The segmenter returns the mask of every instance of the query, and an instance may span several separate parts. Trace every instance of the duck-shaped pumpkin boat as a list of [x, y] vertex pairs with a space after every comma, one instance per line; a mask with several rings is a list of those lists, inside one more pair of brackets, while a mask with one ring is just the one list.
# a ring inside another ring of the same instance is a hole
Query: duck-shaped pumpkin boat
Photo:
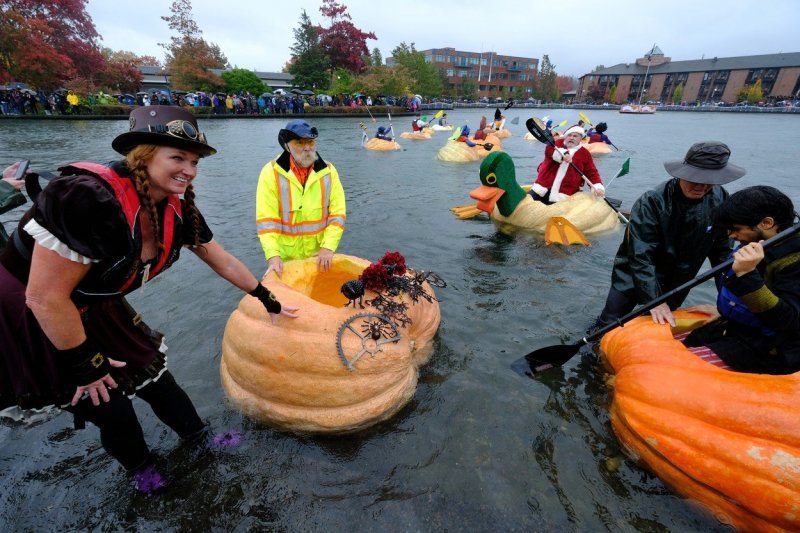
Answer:
[[457, 132], [468, 136], [469, 132], [468, 128], [458, 130], [437, 153], [437, 159], [449, 162], [469, 162], [478, 161], [487, 156], [489, 153], [502, 151], [502, 146], [501, 141], [493, 134], [487, 135], [485, 139], [477, 141], [469, 139], [477, 144], [471, 148], [466, 143], [455, 140], [462, 135], [456, 135]]
[[[610, 410], [612, 427], [629, 454], [657, 475], [676, 492], [701, 504], [719, 520], [742, 531], [800, 531], [800, 373], [777, 375], [742, 373], [718, 367], [700, 358], [676, 339], [668, 326], [655, 324], [649, 316], [635, 319], [604, 335], [600, 345], [604, 361], [612, 371], [613, 399]], [[680, 311], [675, 314], [683, 330], [697, 328], [708, 316]]]
[[610, 231], [616, 228], [619, 223], [616, 212], [603, 201], [586, 192], [579, 192], [562, 201], [548, 205], [535, 200], [516, 182], [514, 162], [506, 152], [492, 153], [480, 164], [480, 180], [482, 185], [470, 192], [470, 197], [478, 201], [477, 208], [488, 213], [491, 219], [501, 232], [509, 234], [522, 230], [544, 233], [549, 220], [554, 217], [563, 217], [586, 235], [596, 234]]
[[404, 256], [390, 251], [376, 264], [350, 255], [335, 254], [329, 272], [318, 272], [316, 258], [286, 261], [281, 279], [271, 272], [263, 283], [282, 303], [301, 309], [297, 319], [279, 318], [280, 325], [274, 327], [257, 299], [246, 295], [228, 320], [222, 342], [221, 381], [231, 402], [250, 417], [288, 431], [307, 433], [343, 433], [359, 430], [391, 417], [410, 400], [416, 388], [419, 367], [427, 362], [432, 352], [432, 340], [440, 322], [440, 309], [431, 285], [444, 286], [444, 282], [433, 273], [415, 272], [406, 268]]
[[438, 124], [434, 124], [428, 127], [434, 131], [453, 131], [454, 128], [452, 124], [442, 125]]

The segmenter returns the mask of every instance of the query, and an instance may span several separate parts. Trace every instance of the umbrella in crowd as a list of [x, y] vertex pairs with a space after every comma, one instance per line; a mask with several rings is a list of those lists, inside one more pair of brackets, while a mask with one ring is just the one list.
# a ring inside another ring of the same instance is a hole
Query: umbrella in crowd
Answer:
[[290, 92], [292, 92], [294, 94], [301, 94], [302, 92], [302, 90], [297, 88], [292, 88]]
[[304, 90], [300, 92], [301, 95], [305, 95], [307, 96], [314, 95], [314, 92], [310, 90]]

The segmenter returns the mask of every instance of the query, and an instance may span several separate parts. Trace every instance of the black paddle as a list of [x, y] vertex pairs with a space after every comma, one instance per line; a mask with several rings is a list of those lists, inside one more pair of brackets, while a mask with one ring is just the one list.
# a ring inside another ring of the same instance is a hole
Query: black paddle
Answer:
[[[539, 119], [534, 117], [535, 118], [529, 118], [526, 122], [526, 127], [529, 131], [538, 141], [551, 146], [555, 149], [558, 150], [554, 139], [551, 132], [546, 127], [544, 123]], [[604, 199], [606, 203], [618, 216], [623, 222], [628, 223], [628, 219], [606, 198]], [[591, 185], [591, 183], [588, 179], [574, 163], [570, 162], [570, 166], [577, 172], [578, 172], [587, 183]]]
[[[627, 322], [663, 303], [678, 293], [688, 290], [713, 277], [717, 274], [731, 267], [734, 258], [729, 259], [676, 288], [671, 290], [652, 301], [618, 319], [616, 323], [610, 324], [570, 345], [554, 345], [532, 351], [523, 357], [512, 363], [511, 368], [521, 375], [533, 376], [538, 373], [563, 364], [576, 355], [582, 346], [600, 338], [605, 334], [619, 326], [623, 326]], [[763, 247], [767, 248], [784, 240], [800, 230], [800, 222], [763, 242]]]

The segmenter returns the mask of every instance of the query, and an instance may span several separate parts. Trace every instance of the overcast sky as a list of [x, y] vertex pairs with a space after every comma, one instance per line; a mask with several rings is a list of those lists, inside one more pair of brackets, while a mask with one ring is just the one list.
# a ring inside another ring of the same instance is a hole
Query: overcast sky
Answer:
[[[376, 33], [377, 41], [368, 40], [369, 49], [378, 47], [385, 59], [400, 42], [415, 43], [417, 50], [446, 47], [478, 52], [491, 50], [501, 54], [540, 58], [546, 53], [559, 74], [582, 76], [598, 65], [609, 66], [635, 60], [657, 43], [666, 56], [679, 60], [764, 54], [783, 52], [800, 52], [800, 0], [702, 2], [681, 0], [660, 2], [667, 7], [660, 10], [651, 2], [596, 1], [553, 2], [512, 0], [406, 0], [389, 2], [377, 0], [341, 0], [358, 28]], [[294, 38], [292, 33], [304, 8], [314, 23], [328, 24], [319, 11], [321, 0], [299, 0], [279, 3], [260, 0], [192, 0], [194, 18], [206, 39], [219, 45], [232, 66], [261, 71], [280, 71], [289, 57]], [[171, 0], [139, 0], [135, 3], [112, 0], [88, 0], [87, 9], [106, 47], [164, 59], [159, 43], [168, 42], [171, 34], [161, 16], [168, 16]]]

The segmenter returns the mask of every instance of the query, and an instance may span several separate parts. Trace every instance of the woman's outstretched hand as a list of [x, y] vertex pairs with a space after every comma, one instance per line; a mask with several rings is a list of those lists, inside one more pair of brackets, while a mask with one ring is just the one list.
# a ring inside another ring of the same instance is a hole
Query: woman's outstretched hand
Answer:
[[[109, 373], [98, 380], [83, 386], [78, 386], [71, 402], [71, 406], [75, 406], [82, 397], [84, 393], [88, 393], [93, 405], [100, 406], [100, 400], [107, 403], [111, 400], [107, 389], [114, 389], [118, 387], [116, 382]], [[127, 363], [107, 358], [110, 365], [114, 368], [124, 367]]]

